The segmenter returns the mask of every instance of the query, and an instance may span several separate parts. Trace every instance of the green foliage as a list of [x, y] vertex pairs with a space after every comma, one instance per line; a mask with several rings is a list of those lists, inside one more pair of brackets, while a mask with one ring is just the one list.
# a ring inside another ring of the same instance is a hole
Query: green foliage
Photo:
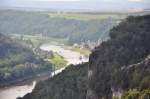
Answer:
[[117, 13], [91, 13], [93, 12], [89, 13], [84, 13], [86, 12], [81, 13], [77, 13], [73, 12], [75, 13], [71, 12], [73, 13], [69, 12], [71, 13], [67, 12], [69, 13], [49, 13], [48, 15], [51, 17], [55, 17], [67, 19], [82, 20], [102, 20], [110, 18], [116, 19], [116, 20], [120, 19], [125, 16], [125, 14]]
[[[91, 99], [97, 99], [96, 96], [100, 99], [111, 99], [112, 97], [112, 89], [115, 91], [123, 90], [126, 93], [123, 93], [123, 99], [146, 99], [150, 94], [150, 90], [149, 92], [150, 86], [150, 60], [148, 56], [150, 55], [150, 41], [150, 14], [145, 16], [129, 17], [117, 26], [113, 28], [110, 32], [110, 40], [103, 42], [100, 46], [96, 48], [90, 56], [89, 63], [81, 65], [73, 66], [69, 67], [64, 71], [58, 75], [46, 81], [39, 83], [33, 92], [33, 93], [26, 95], [24, 99], [50, 99], [48, 98], [57, 99], [86, 99], [86, 90], [92, 91], [93, 95], [90, 95], [95, 98]], [[92, 77], [87, 82], [87, 67], [92, 73]], [[88, 89], [86, 88], [88, 83]], [[114, 99], [118, 97], [113, 97]]]
[[6, 85], [11, 83], [15, 83], [15, 82], [23, 80], [31, 77], [36, 76], [36, 74], [42, 73], [47, 71], [51, 71], [51, 64], [47, 63], [43, 60], [38, 57], [39, 56], [34, 55], [34, 53], [27, 47], [22, 45], [19, 41], [19, 44], [18, 41], [15, 41], [0, 34], [0, 86]]
[[55, 70], [61, 69], [62, 68], [66, 66], [67, 66], [67, 61], [61, 56], [57, 53], [53, 53], [53, 54], [52, 58], [48, 59], [49, 62], [54, 66]]
[[126, 93], [125, 94], [123, 97], [123, 99], [138, 99], [140, 92], [136, 90], [130, 90]]
[[114, 25], [118, 24], [118, 20], [119, 22], [123, 17], [127, 15], [113, 14], [96, 14], [88, 13], [90, 14], [74, 13], [70, 14], [68, 13], [62, 14], [60, 15], [55, 13], [37, 12], [14, 11], [9, 10], [1, 10], [0, 13], [1, 13], [0, 18], [0, 31], [5, 34], [10, 34], [14, 33], [19, 34], [43, 34], [43, 36], [55, 38], [62, 38], [64, 39], [69, 38], [69, 41], [74, 42], [78, 42], [82, 41], [91, 40], [95, 41], [99, 39], [100, 38], [104, 38], [108, 36], [108, 32]]
[[113, 96], [112, 99], [118, 99], [118, 97]]
[[122, 99], [146, 99], [150, 98], [150, 89], [145, 89], [147, 90], [140, 91], [134, 90], [130, 90], [125, 93], [124, 94], [122, 97]]
[[[122, 68], [127, 68], [128, 66], [132, 64], [136, 64], [140, 62], [150, 54], [150, 44], [147, 42], [150, 42], [150, 15], [145, 16], [129, 17], [118, 25], [118, 26], [113, 28], [110, 32], [110, 40], [107, 41], [102, 43], [92, 54], [90, 57], [91, 66], [90, 64], [89, 68], [94, 71], [93, 75], [94, 74], [91, 80], [90, 81], [90, 88], [98, 95], [96, 96], [101, 98], [101, 97], [105, 96], [110, 99], [111, 90], [112, 86], [116, 91], [119, 87], [123, 90], [128, 90], [128, 88], [136, 89], [140, 87], [138, 86], [143, 86], [142, 90], [145, 86], [149, 87], [149, 78], [150, 72], [149, 64], [146, 64], [142, 63], [132, 67], [133, 68], [126, 69], [128, 70]], [[142, 84], [141, 81], [146, 82]]]
[[52, 78], [49, 79], [43, 82], [38, 83], [35, 89], [32, 93], [25, 96], [24, 99], [86, 99], [87, 79], [87, 63], [86, 63], [84, 64], [83, 64], [75, 66], [73, 65], [68, 67], [61, 73]]
[[143, 99], [150, 98], [150, 89], [146, 89], [148, 90], [144, 90], [141, 92], [140, 99]]
[[66, 44], [69, 42], [65, 39], [57, 38], [55, 38], [47, 37], [39, 35], [26, 35], [22, 34], [24, 35], [18, 34], [10, 34], [10, 36], [11, 38], [19, 40], [27, 43], [27, 45], [32, 45], [32, 47], [39, 47], [41, 44], [54, 41], [59, 42]]

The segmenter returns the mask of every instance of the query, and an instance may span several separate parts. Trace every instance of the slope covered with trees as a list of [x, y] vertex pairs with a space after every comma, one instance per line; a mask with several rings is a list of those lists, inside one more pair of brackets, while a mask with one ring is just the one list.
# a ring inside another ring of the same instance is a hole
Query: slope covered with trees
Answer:
[[[89, 82], [89, 91], [93, 94], [89, 95], [91, 94], [88, 95], [97, 99], [104, 97], [104, 98], [109, 99], [112, 97], [113, 92], [119, 92], [121, 95], [124, 91], [132, 89], [140, 90], [140, 86], [145, 86], [142, 84], [145, 84], [148, 86], [141, 90], [145, 90], [150, 88], [149, 85], [150, 73], [149, 75], [150, 65], [148, 64], [144, 64], [141, 66], [137, 68], [138, 67], [133, 67], [125, 72], [123, 68], [128, 68], [129, 65], [136, 64], [144, 60], [150, 53], [150, 44], [147, 42], [150, 42], [150, 14], [145, 16], [129, 17], [119, 25], [118, 26], [113, 28], [110, 32], [110, 40], [101, 44], [93, 53], [90, 57], [90, 62], [89, 68], [92, 73], [91, 77], [89, 77], [90, 81]], [[146, 83], [141, 83], [144, 81]], [[138, 98], [134, 98], [132, 99], [136, 99]]]
[[123, 18], [127, 15], [125, 14], [120, 14], [116, 13], [112, 14], [106, 13], [99, 13], [95, 14], [89, 13], [83, 14], [85, 13], [64, 13], [63, 15], [63, 11], [60, 15], [58, 12], [35, 12], [6, 10], [0, 10], [1, 15], [0, 16], [0, 30], [1, 32], [7, 34], [5, 33], [11, 34], [9, 33], [24, 34], [33, 34], [31, 35], [38, 34], [43, 34], [43, 36], [46, 36], [58, 38], [65, 38], [70, 40], [68, 41], [77, 42], [88, 40], [96, 41], [97, 40], [100, 38], [106, 38], [108, 35], [108, 31], [115, 25]]
[[49, 80], [43, 81], [38, 83], [35, 89], [31, 94], [27, 94], [24, 98], [25, 99], [85, 99], [86, 97], [86, 91], [87, 75], [87, 71], [88, 63], [86, 63], [84, 64], [75, 66], [73, 65], [69, 67], [61, 73], [57, 75], [53, 78], [47, 79]]
[[33, 92], [33, 93], [27, 95], [22, 99], [113, 99], [147, 99], [150, 95], [150, 57], [149, 59], [150, 51], [150, 15], [144, 15], [146, 16], [129, 17], [118, 25], [118, 26], [113, 28], [110, 32], [110, 38], [108, 41], [104, 42], [98, 47], [94, 50], [90, 57], [89, 63], [81, 65], [74, 67], [72, 66], [67, 69], [58, 75], [46, 81], [39, 83]]
[[49, 71], [50, 73], [51, 68], [51, 64], [49, 64], [45, 62], [37, 56], [33, 54], [32, 50], [30, 50], [27, 46], [23, 46], [20, 42], [19, 44], [18, 41], [13, 40], [1, 34], [0, 35], [0, 86], [11, 83], [15, 83], [15, 82], [23, 80], [30, 77], [34, 76], [39, 73]]

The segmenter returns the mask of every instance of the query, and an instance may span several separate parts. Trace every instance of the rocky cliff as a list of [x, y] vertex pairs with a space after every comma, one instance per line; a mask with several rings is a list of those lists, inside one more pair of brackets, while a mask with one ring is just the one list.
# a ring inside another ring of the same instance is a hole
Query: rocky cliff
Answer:
[[[150, 54], [150, 44], [148, 43], [150, 40], [150, 16], [148, 15], [146, 16], [130, 17], [125, 20], [116, 27], [113, 28], [110, 32], [110, 40], [104, 42], [97, 48], [95, 50], [90, 57], [89, 66], [89, 68], [88, 73], [89, 71], [88, 79], [89, 77], [88, 88], [87, 99], [111, 99], [113, 95], [118, 97], [121, 98], [122, 94], [126, 91], [131, 89], [144, 90], [146, 90], [140, 87], [147, 85], [146, 89], [150, 87], [149, 78], [150, 80], [150, 75], [149, 71], [150, 65], [148, 64], [149, 62], [149, 58], [145, 58]], [[131, 99], [135, 99], [137, 98], [133, 98]]]
[[26, 95], [24, 99], [113, 99], [146, 99], [146, 97], [150, 97], [150, 57], [149, 59], [150, 51], [150, 14], [145, 16], [129, 17], [118, 25], [118, 26], [113, 28], [110, 32], [110, 39], [104, 42], [92, 52], [88, 63], [76, 66], [72, 66], [67, 69], [55, 77], [48, 80], [44, 82], [39, 83], [33, 92], [33, 93]]

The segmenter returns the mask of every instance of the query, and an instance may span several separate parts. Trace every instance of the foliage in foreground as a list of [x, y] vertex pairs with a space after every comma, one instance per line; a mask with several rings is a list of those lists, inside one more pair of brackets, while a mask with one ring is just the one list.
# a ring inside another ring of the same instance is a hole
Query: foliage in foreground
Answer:
[[83, 64], [75, 66], [73, 65], [66, 68], [63, 72], [59, 74], [54, 77], [42, 82], [38, 83], [35, 89], [31, 94], [27, 94], [24, 98], [25, 99], [85, 99], [86, 97], [86, 93], [87, 85], [86, 87], [87, 79], [87, 63]]
[[122, 99], [149, 99], [150, 97], [150, 89], [147, 89], [142, 91], [134, 90], [130, 90], [124, 93], [124, 96], [123, 94]]
[[[110, 40], [107, 41], [103, 43], [94, 51], [90, 57], [90, 63], [89, 67], [93, 72], [93, 74], [89, 84], [90, 90], [92, 90], [95, 97], [101, 98], [104, 97], [108, 99], [111, 97], [113, 92], [116, 92], [120, 90], [139, 89], [146, 90], [144, 89], [150, 88], [150, 82], [149, 84], [150, 74], [150, 66], [149, 62], [150, 62], [149, 58], [150, 52], [150, 41], [150, 14], [145, 16], [129, 17], [118, 25], [118, 26], [113, 28], [110, 32]], [[148, 87], [141, 87], [145, 85]]]

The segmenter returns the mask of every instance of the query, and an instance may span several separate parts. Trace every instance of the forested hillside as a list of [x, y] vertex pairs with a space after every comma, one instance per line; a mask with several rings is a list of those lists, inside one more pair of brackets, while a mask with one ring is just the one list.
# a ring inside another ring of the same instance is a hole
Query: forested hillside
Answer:
[[100, 46], [95, 49], [90, 57], [89, 63], [81, 65], [68, 67], [69, 68], [58, 75], [46, 81], [39, 83], [33, 92], [33, 93], [26, 95], [24, 99], [81, 99], [136, 99], [147, 99], [150, 95], [150, 57], [149, 59], [150, 51], [150, 14], [145, 16], [129, 17], [118, 25], [118, 26], [113, 28], [110, 32], [110, 40], [103, 42]]
[[44, 72], [50, 72], [51, 68], [51, 64], [49, 64], [45, 62], [37, 56], [33, 54], [32, 50], [30, 50], [27, 46], [23, 46], [20, 42], [19, 44], [18, 41], [15, 41], [1, 34], [0, 35], [0, 86], [5, 85], [3, 84], [15, 83], [16, 81], [20, 81], [26, 79], [27, 79], [33, 76], [36, 76], [36, 74]]
[[88, 13], [75, 13], [47, 12], [36, 12], [20, 11], [4, 10], [0, 10], [1, 15], [0, 16], [0, 31], [5, 34], [15, 33], [16, 34], [33, 34], [31, 35], [38, 34], [43, 34], [43, 36], [48, 36], [58, 38], [65, 38], [70, 40], [68, 41], [77, 42], [89, 40], [95, 41], [99, 39], [99, 38], [104, 39], [108, 36], [108, 32], [113, 26], [118, 24], [119, 21], [125, 17], [126, 17], [126, 14], [112, 13], [94, 13], [96, 14]]
[[87, 71], [88, 63], [84, 63], [86, 64], [83, 64], [75, 66], [73, 65], [69, 67], [61, 73], [57, 75], [53, 78], [47, 79], [49, 80], [43, 81], [38, 83], [35, 89], [32, 94], [28, 94], [23, 98], [26, 99], [85, 99], [86, 97], [87, 85]]
[[[94, 99], [104, 98], [109, 99], [112, 97], [112, 94], [117, 93], [117, 95], [121, 94], [120, 95], [129, 90], [135, 90], [139, 91], [150, 90], [150, 86], [149, 80], [150, 82], [150, 71], [149, 73], [150, 67], [149, 60], [147, 60], [147, 62], [140, 65], [141, 60], [142, 61], [146, 59], [145, 58], [149, 56], [150, 52], [150, 40], [150, 15], [145, 16], [129, 17], [124, 21], [110, 31], [110, 40], [101, 44], [92, 54], [90, 57], [89, 67], [89, 71], [92, 72], [89, 77], [89, 95], [88, 93], [89, 99], [93, 99], [89, 97], [94, 97]], [[130, 99], [130, 97], [132, 97], [132, 99], [143, 99], [145, 98], [135, 97], [135, 94], [130, 93], [131, 96], [127, 98], [121, 98], [124, 99]], [[150, 91], [146, 94], [147, 93], [140, 93], [145, 96], [145, 97], [150, 94]], [[135, 64], [139, 65], [141, 66], [131, 66]], [[142, 87], [140, 86], [146, 86], [144, 87], [140, 88]]]

